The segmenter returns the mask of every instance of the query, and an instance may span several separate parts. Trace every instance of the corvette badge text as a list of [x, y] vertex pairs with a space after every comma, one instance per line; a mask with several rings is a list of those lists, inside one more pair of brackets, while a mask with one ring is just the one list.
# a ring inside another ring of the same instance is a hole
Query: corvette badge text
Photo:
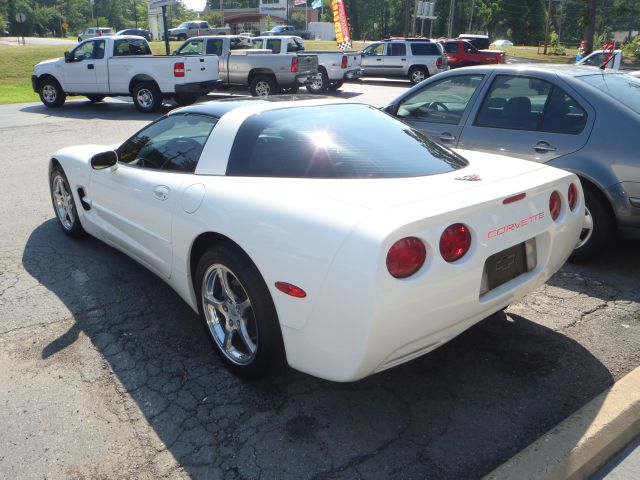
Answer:
[[496, 237], [518, 229], [536, 221], [540, 220], [545, 217], [543, 212], [538, 213], [522, 219], [518, 221], [489, 231], [487, 235], [487, 238], [491, 239]]

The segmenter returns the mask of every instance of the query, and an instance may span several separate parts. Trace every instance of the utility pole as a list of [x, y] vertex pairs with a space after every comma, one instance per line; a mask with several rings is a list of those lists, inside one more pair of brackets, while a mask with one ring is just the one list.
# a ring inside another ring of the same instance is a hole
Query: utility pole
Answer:
[[472, 23], [475, 5], [475, 0], [472, 0], [471, 12], [470, 16], [469, 25], [467, 32], [470, 33], [472, 33]]
[[221, 27], [224, 27], [224, 5], [223, 1], [225, 0], [220, 0], [220, 9], [221, 23]]
[[549, 0], [548, 5], [547, 15], [547, 19], [545, 33], [544, 47], [543, 54], [547, 55], [547, 51], [549, 36], [549, 32], [550, 28], [551, 18], [552, 0]]
[[453, 24], [454, 15], [455, 7], [455, 0], [450, 0], [450, 10], [449, 17], [448, 34], [448, 38], [452, 38]]
[[137, 11], [136, 4], [136, 0], [133, 0], [134, 15], [135, 27], [137, 30], [138, 26]]

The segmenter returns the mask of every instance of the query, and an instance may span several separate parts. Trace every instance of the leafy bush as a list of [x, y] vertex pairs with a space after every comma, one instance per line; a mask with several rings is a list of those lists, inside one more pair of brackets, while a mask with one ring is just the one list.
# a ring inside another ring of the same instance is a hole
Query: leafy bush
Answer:
[[640, 35], [622, 44], [623, 55], [628, 56], [633, 56], [640, 60]]
[[550, 48], [549, 53], [555, 55], [565, 55], [566, 51], [565, 47], [559, 43], [559, 39], [558, 34], [553, 30], [550, 35]]

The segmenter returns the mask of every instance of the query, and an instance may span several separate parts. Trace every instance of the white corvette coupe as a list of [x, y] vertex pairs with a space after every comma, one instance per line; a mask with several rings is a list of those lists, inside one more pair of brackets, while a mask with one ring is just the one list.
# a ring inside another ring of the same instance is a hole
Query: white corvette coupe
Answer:
[[91, 144], [56, 151], [49, 165], [51, 194], [55, 213], [64, 233], [76, 238], [87, 232], [120, 250], [163, 278], [202, 318], [215, 349], [227, 367], [240, 376], [259, 377], [282, 353], [293, 368], [333, 381], [353, 381], [400, 364], [432, 350], [539, 286], [561, 267], [577, 242], [584, 217], [584, 198], [576, 175], [536, 163], [476, 152], [447, 150], [404, 124], [370, 106], [335, 100], [286, 100], [275, 98], [209, 102], [175, 110], [149, 125], [116, 148]]

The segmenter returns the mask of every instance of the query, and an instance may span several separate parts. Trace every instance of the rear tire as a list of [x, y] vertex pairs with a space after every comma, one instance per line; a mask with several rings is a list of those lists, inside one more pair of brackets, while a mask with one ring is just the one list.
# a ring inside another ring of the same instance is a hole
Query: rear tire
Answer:
[[179, 41], [183, 41], [187, 40], [187, 35], [185, 34], [181, 34], [177, 36], [177, 38]]
[[343, 81], [337, 81], [335, 82], [331, 82], [328, 87], [328, 90], [331, 91], [336, 91], [342, 87], [343, 85]]
[[198, 301], [199, 312], [215, 351], [227, 368], [240, 377], [249, 378], [260, 378], [281, 358], [284, 351], [281, 332], [274, 304], [268, 289], [257, 268], [244, 253], [229, 245], [221, 244], [207, 250], [199, 260], [195, 274], [195, 290]]
[[270, 76], [264, 75], [257, 75], [251, 82], [250, 87], [250, 91], [252, 96], [265, 96], [272, 95], [277, 93], [277, 86], [275, 82]]
[[316, 94], [320, 94], [324, 92], [328, 89], [329, 85], [329, 81], [327, 73], [323, 69], [318, 73], [320, 73], [320, 80], [315, 80], [310, 84], [306, 85], [306, 88], [309, 93]]
[[585, 223], [580, 236], [578, 244], [569, 258], [569, 261], [576, 262], [584, 262], [592, 259], [609, 243], [613, 236], [614, 226], [612, 219], [612, 215], [602, 195], [595, 191], [592, 187], [584, 186], [585, 204]]
[[418, 66], [416, 67], [412, 67], [409, 72], [408, 76], [411, 83], [415, 85], [419, 83], [425, 79], [429, 77], [428, 71], [424, 67]]
[[154, 83], [148, 82], [140, 82], [134, 86], [132, 94], [135, 107], [141, 112], [148, 113], [156, 112], [162, 106], [162, 96], [160, 91]]
[[57, 108], [63, 105], [66, 99], [66, 95], [57, 81], [53, 78], [45, 78], [40, 81], [38, 85], [38, 91], [41, 101], [46, 107], [53, 108]]

